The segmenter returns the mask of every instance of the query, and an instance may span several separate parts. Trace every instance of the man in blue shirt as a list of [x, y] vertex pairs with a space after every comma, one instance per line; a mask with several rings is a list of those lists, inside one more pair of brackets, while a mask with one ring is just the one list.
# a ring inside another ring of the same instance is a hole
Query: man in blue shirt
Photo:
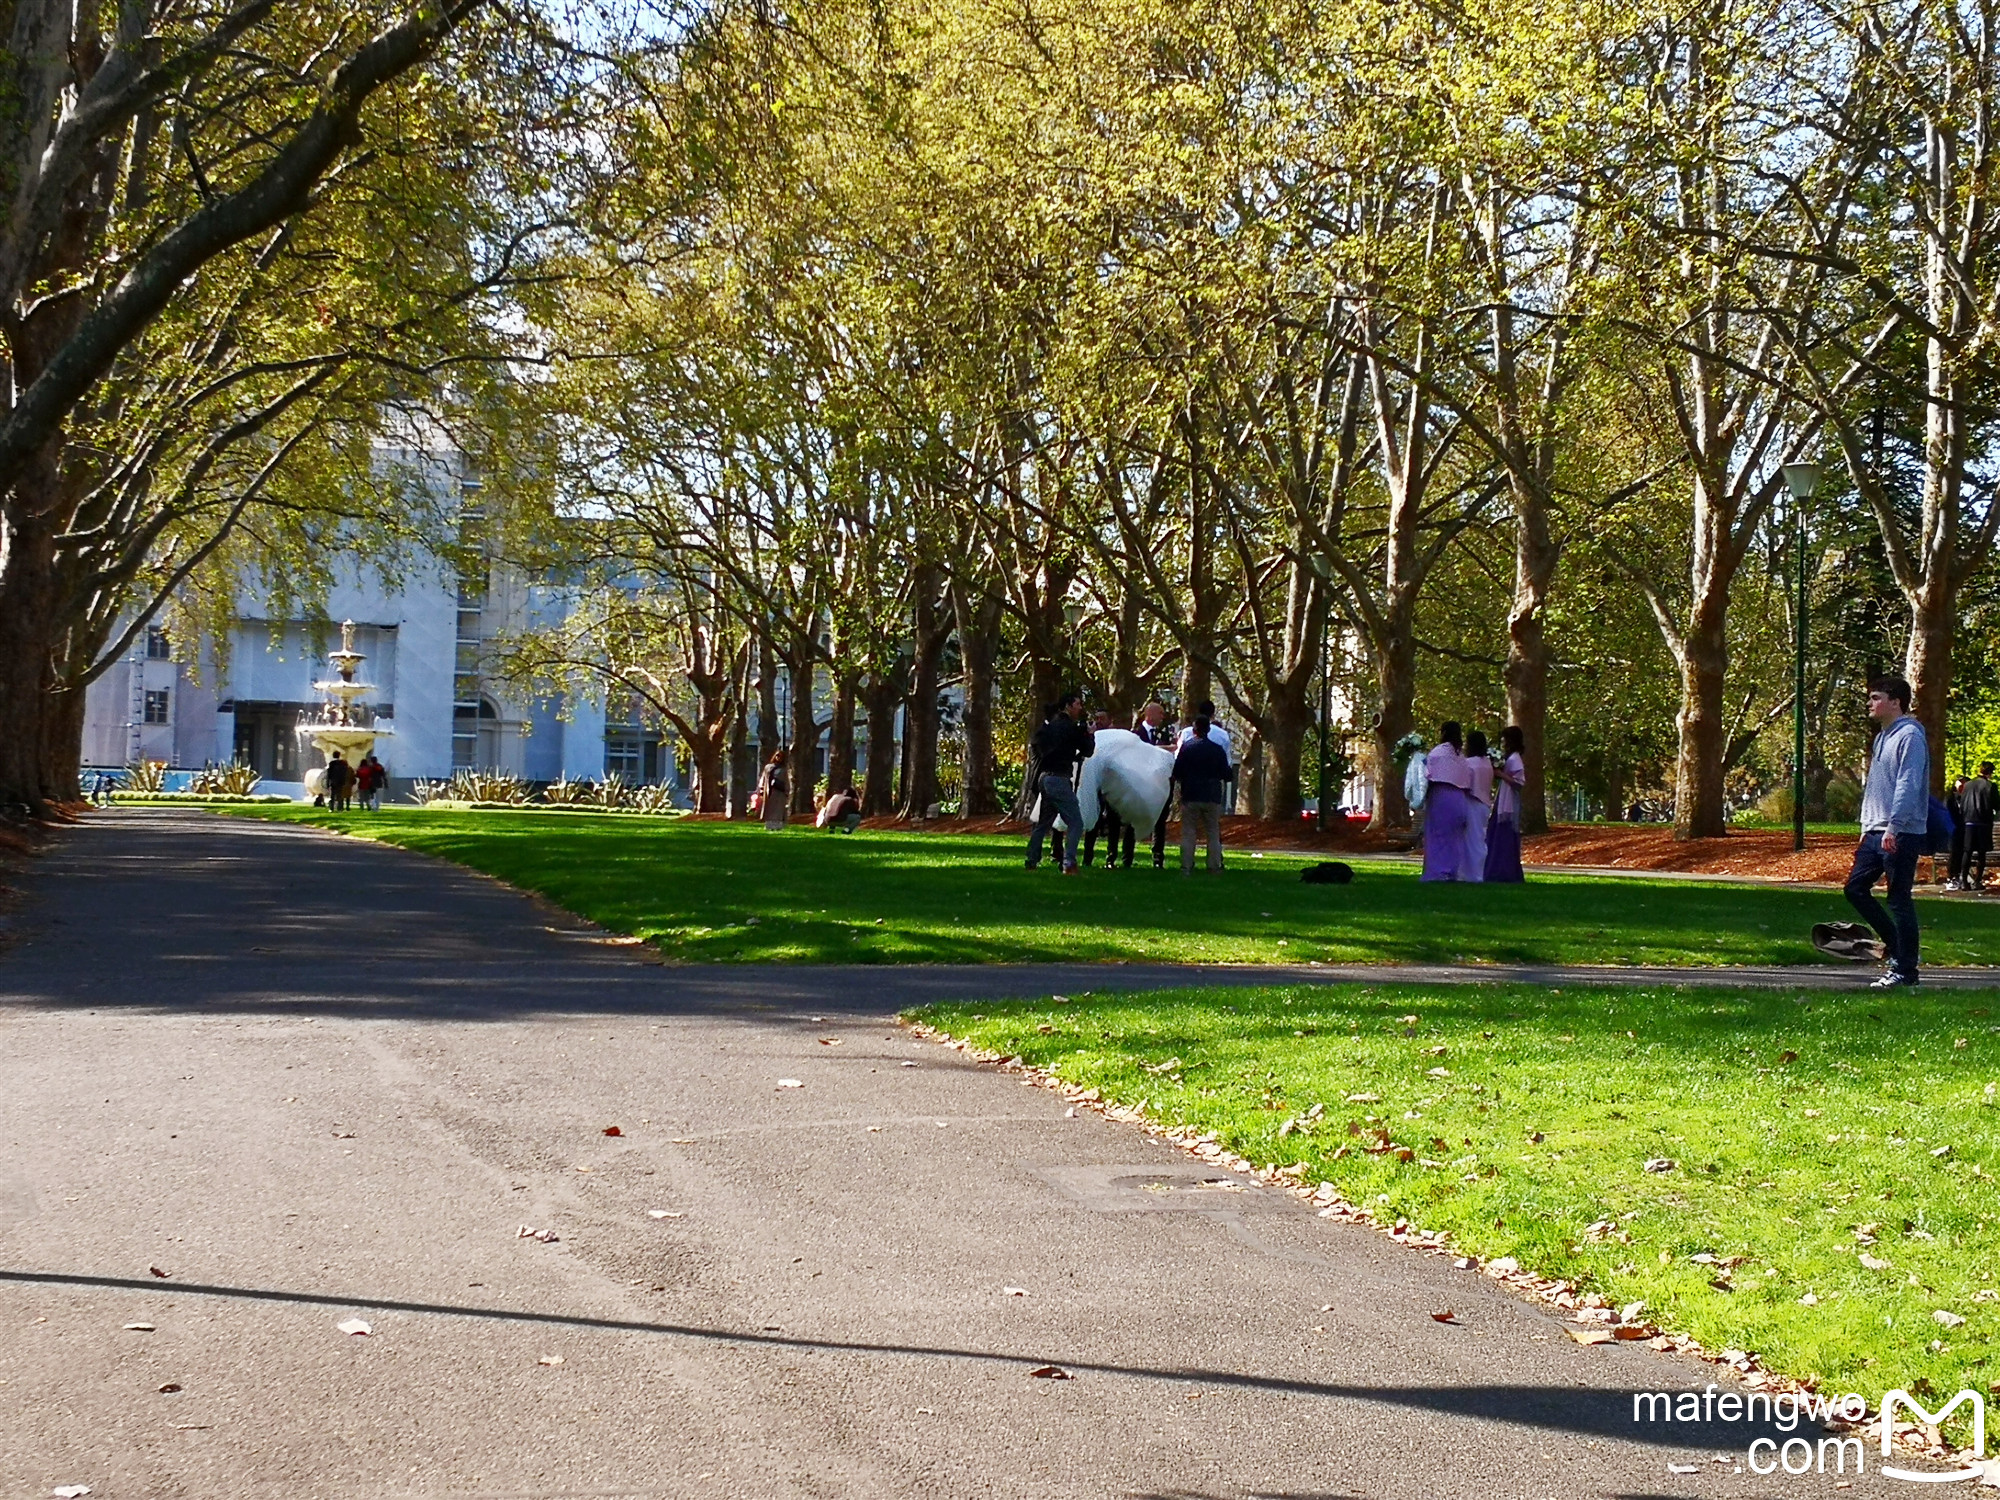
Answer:
[[1190, 737], [1183, 741], [1176, 755], [1171, 777], [1180, 787], [1182, 873], [1192, 874], [1197, 835], [1205, 835], [1207, 867], [1212, 873], [1224, 868], [1220, 829], [1224, 791], [1230, 768], [1228, 753], [1212, 736], [1212, 727], [1206, 715], [1196, 715]]
[[[1848, 900], [1881, 938], [1889, 965], [1874, 987], [1889, 988], [1918, 983], [1919, 930], [1912, 888], [1929, 821], [1929, 746], [1922, 724], [1908, 713], [1912, 689], [1905, 679], [1887, 675], [1868, 683], [1868, 713], [1881, 727], [1872, 747], [1860, 812], [1862, 836], [1845, 890]], [[1875, 882], [1887, 877], [1888, 910], [1872, 895]]]

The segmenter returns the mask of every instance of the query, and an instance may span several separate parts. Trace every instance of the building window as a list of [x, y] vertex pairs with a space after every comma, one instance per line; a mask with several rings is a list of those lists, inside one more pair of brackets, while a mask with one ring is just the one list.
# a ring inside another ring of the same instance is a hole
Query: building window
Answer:
[[654, 785], [662, 781], [663, 735], [649, 711], [636, 694], [607, 700], [604, 749], [606, 774], [618, 774], [628, 784]]
[[607, 735], [605, 743], [605, 770], [607, 774], [616, 774], [628, 785], [646, 783], [646, 746], [639, 737], [630, 735]]
[[170, 703], [170, 690], [146, 690], [144, 697], [144, 723], [148, 725], [165, 725], [170, 723], [169, 709]]
[[163, 627], [156, 625], [149, 625], [146, 630], [146, 657], [151, 660], [172, 660], [171, 643], [167, 632]]

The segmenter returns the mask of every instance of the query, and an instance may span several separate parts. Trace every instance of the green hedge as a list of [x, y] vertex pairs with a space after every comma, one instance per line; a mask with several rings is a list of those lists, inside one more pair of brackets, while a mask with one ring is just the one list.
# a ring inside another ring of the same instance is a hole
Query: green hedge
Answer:
[[117, 804], [281, 804], [293, 802], [292, 798], [277, 794], [243, 794], [176, 792], [139, 792], [113, 791], [110, 799]]
[[677, 808], [669, 810], [649, 811], [628, 807], [609, 808], [586, 804], [551, 804], [535, 802], [514, 803], [490, 801], [468, 801], [433, 798], [430, 802], [416, 805], [434, 810], [455, 812], [492, 810], [497, 811], [539, 813], [610, 814], [646, 817], [678, 817], [687, 815], [687, 810]]

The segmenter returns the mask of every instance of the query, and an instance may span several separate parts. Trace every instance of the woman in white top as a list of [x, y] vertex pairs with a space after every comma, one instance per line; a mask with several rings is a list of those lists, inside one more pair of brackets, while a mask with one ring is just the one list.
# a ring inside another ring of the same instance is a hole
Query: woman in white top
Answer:
[[1504, 760], [1498, 772], [1496, 787], [1496, 802], [1488, 839], [1484, 872], [1485, 881], [1499, 883], [1521, 883], [1524, 878], [1521, 855], [1519, 818], [1522, 790], [1525, 784], [1524, 737], [1518, 726], [1509, 726], [1502, 731], [1501, 742]]
[[1485, 879], [1488, 825], [1491, 814], [1494, 768], [1488, 753], [1488, 743], [1482, 731], [1472, 730], [1467, 735], [1465, 751], [1469, 780], [1467, 791], [1468, 805], [1462, 849], [1462, 860], [1459, 878], [1462, 882], [1478, 883]]

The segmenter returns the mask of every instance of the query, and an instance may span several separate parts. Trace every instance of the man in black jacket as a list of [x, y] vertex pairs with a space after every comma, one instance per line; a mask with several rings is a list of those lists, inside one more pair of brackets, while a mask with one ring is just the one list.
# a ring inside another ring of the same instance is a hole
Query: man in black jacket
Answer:
[[1961, 882], [1968, 889], [1983, 890], [1988, 857], [1991, 852], [1996, 811], [1996, 791], [1993, 780], [1995, 765], [1989, 761], [1980, 764], [1979, 775], [1967, 784], [1961, 796], [1961, 804], [1966, 835], [1966, 853]]
[[1199, 714], [1193, 722], [1192, 735], [1177, 750], [1172, 776], [1180, 788], [1182, 873], [1192, 874], [1197, 834], [1206, 834], [1207, 869], [1213, 873], [1224, 869], [1220, 828], [1225, 784], [1230, 774], [1229, 756], [1220, 743], [1210, 738], [1210, 720]]
[[1036, 731], [1032, 744], [1040, 803], [1027, 851], [1026, 868], [1035, 869], [1040, 862], [1044, 839], [1058, 813], [1064, 818], [1065, 828], [1059, 847], [1063, 874], [1076, 874], [1078, 845], [1082, 835], [1082, 816], [1074, 785], [1075, 771], [1094, 751], [1094, 735], [1081, 724], [1084, 708], [1082, 692], [1071, 689], [1051, 708], [1043, 725]]

